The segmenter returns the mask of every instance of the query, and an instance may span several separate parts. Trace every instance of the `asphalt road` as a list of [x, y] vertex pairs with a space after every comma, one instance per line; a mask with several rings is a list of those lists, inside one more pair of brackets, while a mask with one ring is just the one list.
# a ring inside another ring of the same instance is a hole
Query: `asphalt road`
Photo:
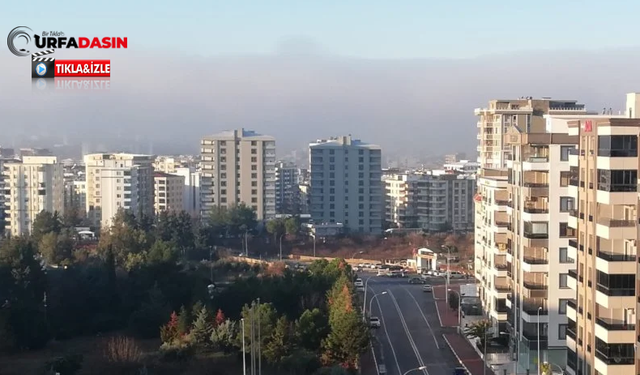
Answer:
[[[366, 306], [367, 312], [373, 296], [376, 296], [371, 305], [372, 311], [371, 315], [379, 317], [383, 326], [374, 330], [374, 349], [377, 365], [384, 364], [389, 375], [403, 375], [408, 371], [425, 365], [427, 370], [410, 372], [410, 374], [443, 375], [451, 375], [459, 363], [443, 339], [442, 334], [446, 332], [451, 332], [451, 328], [441, 328], [432, 294], [423, 292], [421, 284], [409, 284], [407, 278], [394, 279], [374, 276], [369, 279]], [[443, 279], [435, 279], [427, 283], [434, 285], [443, 283]], [[367, 280], [370, 276], [366, 274], [361, 274], [363, 281]]]

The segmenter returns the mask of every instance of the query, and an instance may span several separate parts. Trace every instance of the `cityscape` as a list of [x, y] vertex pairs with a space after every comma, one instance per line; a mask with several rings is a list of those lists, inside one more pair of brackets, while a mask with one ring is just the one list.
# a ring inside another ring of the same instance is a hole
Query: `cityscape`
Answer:
[[0, 238], [0, 375], [640, 375], [640, 258], [637, 253], [640, 228], [640, 81], [636, 76], [640, 56], [632, 27], [640, 4], [592, 1], [507, 4], [495, 2], [370, 1], [299, 3], [271, 0], [264, 2], [189, 1], [177, 3], [112, 2], [105, 10], [92, 3], [71, 0], [42, 13], [44, 4], [7, 4], [1, 15], [7, 37], [0, 51]]

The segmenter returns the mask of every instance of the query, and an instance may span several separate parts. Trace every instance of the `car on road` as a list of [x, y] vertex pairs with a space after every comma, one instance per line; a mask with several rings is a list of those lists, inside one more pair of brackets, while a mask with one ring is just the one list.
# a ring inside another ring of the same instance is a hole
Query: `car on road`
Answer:
[[365, 290], [366, 289], [362, 286], [357, 286], [356, 289], [358, 292], [364, 292]]
[[424, 284], [425, 282], [426, 281], [420, 278], [413, 277], [408, 280], [409, 284]]
[[382, 269], [377, 272], [376, 276], [380, 277], [387, 276], [389, 275], [387, 270], [382, 270]]
[[432, 285], [430, 285], [426, 284], [428, 285], [424, 285], [422, 289], [423, 289], [423, 292], [432, 292], [433, 290], [433, 289]]
[[354, 283], [355, 286], [358, 287], [364, 287], [364, 284], [361, 278], [357, 278]]
[[369, 324], [371, 328], [380, 328], [381, 326], [381, 322], [379, 318], [375, 316], [371, 316], [369, 320]]

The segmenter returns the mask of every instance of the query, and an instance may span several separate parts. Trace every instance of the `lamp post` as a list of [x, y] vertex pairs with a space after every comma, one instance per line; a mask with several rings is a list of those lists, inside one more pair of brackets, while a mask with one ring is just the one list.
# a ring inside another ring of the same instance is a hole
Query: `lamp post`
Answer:
[[460, 332], [462, 331], [461, 326], [461, 297], [464, 295], [457, 291], [452, 289], [448, 289], [448, 292], [452, 292], [456, 294], [458, 297], [458, 331]]
[[[445, 289], [449, 290], [450, 272], [450, 263], [449, 265], [450, 259], [450, 246], [443, 245], [442, 248], [446, 248], [447, 250], [446, 272], [446, 277], [445, 281], [446, 285]], [[445, 297], [445, 301], [448, 306], [448, 292]]]
[[424, 366], [420, 366], [420, 367], [409, 370], [402, 375], [406, 375], [412, 372], [417, 371], [422, 371], [426, 369], [428, 367]]
[[356, 257], [354, 256], [358, 254], [362, 254], [365, 252], [363, 251], [356, 251], [358, 252], [354, 252], [351, 257], [350, 259], [354, 259]]
[[282, 255], [282, 240], [286, 233], [282, 233], [279, 238], [279, 256], [281, 262], [283, 258]]
[[246, 355], [245, 336], [245, 322], [244, 318], [241, 319], [242, 333], [242, 351], [243, 371], [243, 375], [246, 375]]
[[540, 314], [544, 307], [540, 306], [537, 311], [537, 319], [538, 317], [537, 324], [537, 361], [538, 375], [541, 375], [541, 363], [540, 342]]
[[310, 235], [312, 238], [313, 236], [313, 256], [315, 259], [316, 255], [316, 237], [315, 233], [311, 232]]
[[371, 278], [372, 277], [368, 277], [365, 281], [364, 286], [364, 295], [363, 304], [362, 308], [363, 322], [367, 320], [365, 320], [366, 310], [367, 293], [368, 289], [368, 283]]
[[372, 303], [378, 296], [387, 294], [387, 292], [385, 291], [378, 293], [373, 296], [370, 301], [369, 308], [369, 312], [371, 312], [372, 308]]

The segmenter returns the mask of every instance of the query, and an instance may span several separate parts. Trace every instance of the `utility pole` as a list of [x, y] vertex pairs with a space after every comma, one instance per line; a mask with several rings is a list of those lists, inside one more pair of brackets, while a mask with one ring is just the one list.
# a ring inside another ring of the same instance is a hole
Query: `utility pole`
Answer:
[[254, 308], [256, 303], [252, 302], [250, 309], [250, 314], [251, 326], [250, 330], [251, 340], [251, 361], [250, 359], [251, 365], [251, 375], [256, 375], [255, 370], [255, 318], [254, 314], [255, 314]]

